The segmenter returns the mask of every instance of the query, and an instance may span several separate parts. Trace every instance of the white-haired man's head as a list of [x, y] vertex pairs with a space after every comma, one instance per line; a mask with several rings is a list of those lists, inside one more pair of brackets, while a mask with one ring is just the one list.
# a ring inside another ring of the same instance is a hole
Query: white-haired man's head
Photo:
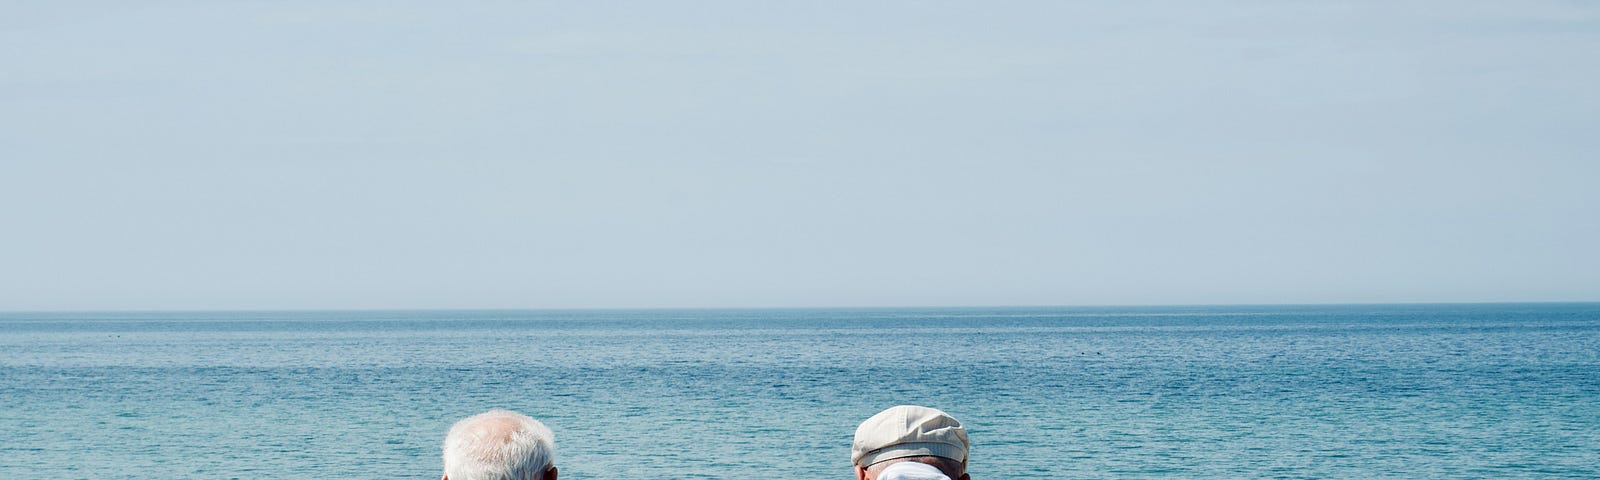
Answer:
[[551, 430], [536, 420], [515, 412], [504, 410], [491, 410], [456, 422], [449, 431], [443, 443], [443, 480], [557, 480], [557, 471], [554, 465], [554, 442]]

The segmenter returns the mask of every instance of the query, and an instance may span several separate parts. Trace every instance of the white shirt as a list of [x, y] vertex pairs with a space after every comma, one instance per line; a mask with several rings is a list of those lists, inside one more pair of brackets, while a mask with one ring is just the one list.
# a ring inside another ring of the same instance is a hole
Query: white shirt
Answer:
[[875, 480], [952, 480], [933, 466], [928, 464], [908, 461], [889, 465], [877, 476]]

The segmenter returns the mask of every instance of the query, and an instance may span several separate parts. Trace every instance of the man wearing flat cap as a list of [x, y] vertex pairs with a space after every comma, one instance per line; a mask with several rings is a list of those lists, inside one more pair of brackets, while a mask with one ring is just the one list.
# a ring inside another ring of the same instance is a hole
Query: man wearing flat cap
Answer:
[[939, 410], [920, 406], [901, 405], [887, 409], [866, 420], [857, 428], [852, 447], [852, 459], [857, 480], [971, 480], [965, 471], [970, 446], [966, 431], [959, 421]]

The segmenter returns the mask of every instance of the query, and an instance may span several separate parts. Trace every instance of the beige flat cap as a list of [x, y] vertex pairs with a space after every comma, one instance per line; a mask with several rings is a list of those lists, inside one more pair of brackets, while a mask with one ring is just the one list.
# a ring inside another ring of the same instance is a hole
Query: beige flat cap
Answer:
[[852, 460], [855, 465], [866, 466], [892, 459], [916, 456], [937, 456], [964, 462], [967, 458], [970, 446], [966, 431], [959, 421], [939, 410], [921, 406], [903, 405], [889, 408], [864, 421], [856, 430], [852, 448]]

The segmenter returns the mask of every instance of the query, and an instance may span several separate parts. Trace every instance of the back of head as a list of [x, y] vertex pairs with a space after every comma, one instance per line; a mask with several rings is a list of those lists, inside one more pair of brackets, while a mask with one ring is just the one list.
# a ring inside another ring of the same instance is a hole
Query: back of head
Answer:
[[554, 445], [552, 432], [540, 422], [524, 415], [506, 410], [493, 410], [455, 422], [443, 442], [443, 463], [445, 477], [451, 480], [543, 480], [545, 472], [554, 464]]

